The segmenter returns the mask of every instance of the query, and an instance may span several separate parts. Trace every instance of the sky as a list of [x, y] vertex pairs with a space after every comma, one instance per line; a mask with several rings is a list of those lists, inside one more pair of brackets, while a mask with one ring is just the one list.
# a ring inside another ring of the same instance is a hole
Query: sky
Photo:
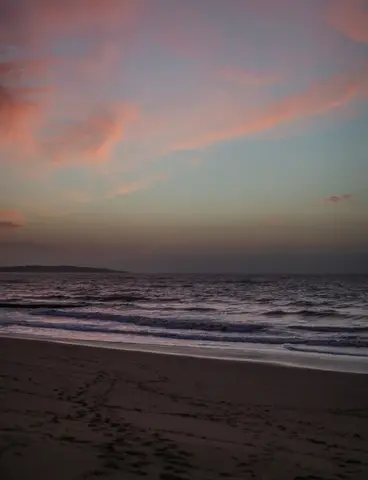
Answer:
[[0, 265], [29, 264], [70, 264], [113, 267], [140, 272], [308, 273], [363, 272], [368, 270], [368, 2], [364, 0], [69, 0], [0, 0]]

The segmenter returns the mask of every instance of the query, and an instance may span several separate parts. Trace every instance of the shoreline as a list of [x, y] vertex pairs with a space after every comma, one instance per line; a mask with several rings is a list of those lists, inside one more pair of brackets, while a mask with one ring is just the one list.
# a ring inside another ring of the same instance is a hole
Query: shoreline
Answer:
[[356, 355], [336, 355], [313, 352], [303, 352], [290, 350], [284, 351], [280, 349], [258, 349], [256, 344], [247, 349], [223, 349], [212, 347], [166, 345], [137, 343], [107, 342], [102, 341], [76, 340], [39, 337], [27, 335], [0, 334], [0, 339], [5, 338], [59, 344], [72, 345], [118, 351], [127, 351], [147, 353], [159, 355], [233, 362], [270, 365], [301, 369], [362, 375], [368, 375], [368, 358], [364, 356], [360, 357]]

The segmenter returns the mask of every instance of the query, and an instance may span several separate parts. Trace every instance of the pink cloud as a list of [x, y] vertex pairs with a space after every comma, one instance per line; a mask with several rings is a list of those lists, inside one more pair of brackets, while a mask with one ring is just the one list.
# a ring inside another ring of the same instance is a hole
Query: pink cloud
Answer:
[[[163, 19], [162, 26], [156, 33], [158, 41], [177, 55], [183, 57], [193, 60], [207, 63], [210, 56], [222, 47], [223, 39], [212, 20], [212, 13], [205, 7], [203, 3], [190, 1], [184, 2], [178, 1], [173, 9], [159, 9], [159, 15]], [[217, 7], [213, 6], [213, 12]], [[234, 4], [230, 7], [234, 8]], [[156, 7], [156, 12], [156, 15], [158, 11]]]
[[[108, 193], [96, 197], [84, 191], [78, 190], [67, 190], [64, 195], [65, 200], [72, 204], [82, 204], [90, 202], [97, 199], [106, 199], [128, 195], [143, 190], [147, 190], [157, 183], [167, 180], [168, 175], [161, 173], [154, 175], [148, 176], [134, 181], [123, 184], [114, 188]], [[38, 214], [42, 213], [48, 215], [55, 216], [54, 210], [40, 205], [33, 205]], [[71, 213], [71, 210], [67, 210], [62, 214], [67, 214]]]
[[19, 45], [35, 48], [40, 47], [45, 38], [54, 38], [75, 33], [79, 35], [92, 30], [97, 34], [102, 34], [113, 28], [117, 29], [128, 26], [133, 21], [138, 4], [137, 0], [65, 0], [61, 2], [57, 0], [27, 0], [19, 1], [10, 7], [10, 2], [2, 0], [0, 4], [0, 42]]
[[[235, 138], [247, 136], [277, 127], [277, 126], [301, 119], [325, 114], [332, 110], [343, 107], [355, 99], [368, 96], [368, 67], [354, 74], [333, 77], [323, 83], [316, 83], [305, 92], [270, 104], [259, 111], [255, 110], [243, 118], [239, 117], [239, 112], [235, 112], [234, 119], [220, 129], [203, 133], [195, 137], [177, 143], [173, 146], [174, 150], [194, 150], [210, 146], [220, 142], [227, 141]], [[221, 112], [221, 115], [231, 119], [231, 112]]]
[[50, 61], [47, 61], [44, 59], [40, 60], [5, 60], [0, 62], [0, 77], [3, 83], [9, 83], [20, 82], [26, 77], [31, 77], [43, 74], [47, 66], [51, 66]]
[[62, 29], [67, 29], [73, 27], [79, 29], [84, 25], [97, 27], [102, 25], [105, 28], [110, 28], [114, 25], [120, 28], [125, 21], [130, 21], [134, 18], [138, 3], [137, 0], [80, 0], [76, 3], [75, 0], [64, 0], [62, 3], [58, 0], [35, 0], [32, 4], [37, 13], [42, 12], [41, 15], [49, 20], [51, 29], [58, 25]]
[[5, 229], [9, 229], [22, 227], [24, 225], [25, 221], [23, 216], [19, 211], [15, 210], [0, 210], [0, 228]]
[[45, 92], [45, 88], [35, 88], [26, 86], [24, 79], [33, 82], [35, 77], [39, 74], [42, 74], [45, 63], [44, 61], [18, 60], [7, 59], [0, 62], [0, 146], [10, 147], [15, 149], [29, 152], [35, 143], [35, 133], [41, 117], [41, 106], [40, 97]]
[[341, 33], [355, 42], [364, 43], [368, 43], [368, 5], [366, 0], [332, 0], [328, 13], [328, 19], [331, 26]]
[[124, 137], [127, 126], [137, 118], [139, 109], [129, 106], [117, 108], [104, 108], [91, 114], [90, 116], [84, 119], [72, 122], [64, 128], [47, 143], [47, 152], [54, 161], [65, 163], [71, 162], [92, 163], [102, 162], [108, 160], [111, 153], [116, 144]]
[[345, 194], [339, 196], [335, 195], [327, 197], [324, 200], [325, 203], [333, 204], [336, 203], [345, 202], [351, 200], [353, 197], [353, 195], [349, 194]]
[[134, 0], [68, 0], [61, 2], [57, 0], [36, 0], [30, 17], [29, 24], [30, 35], [36, 45], [36, 51], [42, 49], [45, 42], [62, 41], [74, 38], [90, 40], [81, 54], [71, 54], [68, 58], [63, 57], [64, 68], [69, 68], [73, 75], [78, 75], [86, 81], [94, 83], [111, 82], [112, 68], [118, 64], [118, 60], [128, 51], [132, 42], [132, 36], [137, 30], [137, 22], [140, 10], [140, 1]]
[[[5, 55], [0, 63], [0, 146], [13, 154], [12, 160], [20, 158], [30, 160], [46, 157], [59, 162], [69, 162], [71, 158], [94, 162], [106, 160], [116, 144], [124, 135], [127, 123], [133, 117], [132, 109], [129, 105], [118, 111], [109, 107], [111, 99], [85, 95], [84, 86], [111, 80], [110, 66], [117, 62], [119, 57], [117, 48], [126, 33], [132, 29], [135, 21], [138, 3], [134, 0], [48, 0], [20, 1], [11, 6], [8, 1], [0, 0], [0, 52]], [[70, 40], [74, 36], [91, 40], [88, 49], [80, 54], [56, 57], [47, 50], [54, 45], [54, 41]], [[81, 112], [95, 112], [85, 119], [81, 119]], [[59, 80], [67, 71], [71, 80]], [[17, 51], [17, 58], [22, 57], [21, 61], [13, 57], [13, 51]], [[110, 43], [109, 38], [115, 38], [115, 44]], [[51, 81], [52, 89], [44, 85]], [[60, 124], [69, 125], [61, 129]]]
[[33, 133], [35, 128], [38, 123], [40, 116], [40, 106], [35, 97], [38, 93], [26, 88], [13, 88], [0, 85], [0, 146], [13, 148], [24, 151], [30, 151], [34, 144], [34, 138]]
[[[102, 98], [85, 94], [85, 90], [94, 91], [91, 86], [100, 87], [100, 82], [111, 83], [114, 73], [110, 68], [120, 61], [129, 41], [123, 42], [123, 35], [134, 30], [142, 6], [157, 15], [152, 22], [163, 15], [168, 29], [162, 32], [162, 41], [175, 50], [196, 59], [216, 78], [241, 87], [266, 85], [276, 80], [275, 76], [222, 67], [212, 63], [225, 41], [220, 28], [211, 19], [206, 8], [193, 2], [178, 2], [178, 10], [157, 8], [161, 2], [129, 0], [19, 0], [10, 7], [8, 1], [0, 0], [0, 47], [10, 56], [11, 51], [8, 47], [14, 45], [30, 60], [21, 63], [9, 60], [0, 64], [0, 145], [24, 150], [35, 158], [44, 157], [60, 164], [85, 163], [98, 164], [108, 160], [118, 143], [128, 137], [129, 129], [137, 116], [138, 107], [111, 107], [111, 90], [96, 89]], [[153, 133], [165, 147], [174, 145], [175, 149], [197, 149], [230, 139], [252, 134], [303, 118], [321, 114], [344, 105], [361, 94], [367, 86], [367, 76], [365, 71], [360, 77], [335, 78], [325, 84], [317, 84], [305, 93], [270, 104], [264, 108], [246, 110], [243, 103], [239, 108], [237, 100], [227, 98], [223, 103], [217, 99], [207, 112], [199, 113], [201, 106], [193, 110], [193, 118], [185, 112], [171, 112], [162, 120], [156, 112], [137, 132], [136, 140], [149, 143]], [[88, 49], [70, 58], [64, 54], [62, 59], [51, 58], [48, 63], [44, 61], [55, 38], [60, 46], [63, 40], [73, 41], [75, 37], [87, 39], [80, 47]], [[243, 7], [255, 9], [265, 16], [271, 7], [274, 14], [282, 6], [294, 2], [260, 0], [247, 5], [237, 0], [229, 7], [245, 14]], [[31, 76], [33, 86], [43, 82], [43, 72], [45, 80], [55, 80], [52, 108], [44, 99], [45, 91], [41, 88], [32, 90], [24, 85]], [[172, 107], [165, 105], [161, 110], [166, 112]], [[58, 74], [69, 76], [58, 81]], [[45, 131], [38, 128], [45, 125]]]
[[129, 195], [130, 194], [140, 190], [145, 190], [149, 188], [155, 184], [164, 181], [169, 177], [165, 174], [158, 174], [153, 176], [135, 181], [122, 185], [109, 194], [108, 193], [108, 197], [113, 197]]

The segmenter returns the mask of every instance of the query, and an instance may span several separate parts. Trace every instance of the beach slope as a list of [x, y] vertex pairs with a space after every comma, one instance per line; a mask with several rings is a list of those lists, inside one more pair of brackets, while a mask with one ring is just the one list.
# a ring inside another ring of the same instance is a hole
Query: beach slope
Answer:
[[368, 376], [362, 375], [320, 371], [250, 363], [190, 358], [2, 338], [0, 342], [0, 476], [2, 480], [46, 479], [61, 480], [98, 478], [179, 480], [183, 479], [293, 479], [368, 479]]

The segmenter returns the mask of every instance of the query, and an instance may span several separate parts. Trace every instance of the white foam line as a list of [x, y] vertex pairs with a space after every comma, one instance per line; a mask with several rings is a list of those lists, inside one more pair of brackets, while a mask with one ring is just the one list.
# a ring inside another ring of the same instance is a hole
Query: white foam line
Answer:
[[[345, 357], [343, 362], [337, 360], [336, 356], [326, 354], [323, 358], [317, 353], [286, 352], [276, 351], [269, 352], [249, 349], [238, 354], [224, 355], [216, 355], [210, 352], [204, 347], [181, 347], [168, 345], [155, 347], [151, 345], [125, 343], [121, 343], [75, 340], [71, 340], [67, 339], [61, 340], [43, 337], [31, 336], [24, 335], [0, 334], [0, 337], [7, 338], [41, 341], [51, 343], [89, 347], [94, 348], [118, 350], [139, 352], [162, 355], [167, 355], [202, 359], [226, 361], [255, 363], [313, 370], [358, 374], [368, 374], [368, 358], [357, 362], [354, 357]], [[190, 349], [200, 349], [201, 353], [196, 353]]]

